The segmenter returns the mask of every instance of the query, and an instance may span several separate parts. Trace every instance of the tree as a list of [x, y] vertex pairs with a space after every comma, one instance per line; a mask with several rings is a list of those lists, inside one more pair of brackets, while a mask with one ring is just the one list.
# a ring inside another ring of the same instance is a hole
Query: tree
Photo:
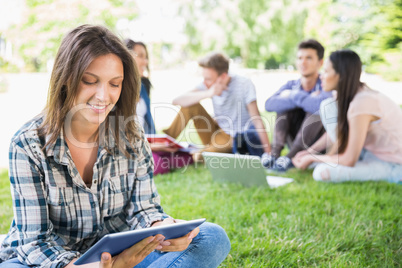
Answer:
[[210, 0], [198, 1], [183, 0], [179, 15], [186, 18], [186, 32], [189, 38], [189, 43], [187, 48], [192, 54], [197, 56], [211, 50], [222, 50], [232, 58], [240, 58], [246, 67], [257, 68], [274, 67], [278, 68], [280, 64], [286, 65], [293, 64], [297, 44], [303, 37], [304, 22], [307, 16], [306, 1], [268, 0], [228, 0], [216, 1]]
[[90, 1], [68, 0], [26, 0], [23, 12], [25, 20], [21, 24], [10, 27], [5, 33], [6, 38], [13, 43], [14, 49], [23, 60], [28, 71], [41, 71], [46, 70], [46, 65], [48, 61], [54, 58], [61, 41], [63, 37], [68, 31], [77, 26], [85, 23], [98, 24], [104, 25], [113, 30], [119, 18], [124, 18], [133, 19], [138, 13], [134, 0], [120, 1], [122, 0], [106, 0]]

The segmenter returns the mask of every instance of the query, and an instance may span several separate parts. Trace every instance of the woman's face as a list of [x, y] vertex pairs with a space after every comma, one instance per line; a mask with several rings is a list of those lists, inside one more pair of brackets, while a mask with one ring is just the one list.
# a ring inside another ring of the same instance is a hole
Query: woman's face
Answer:
[[144, 76], [144, 72], [147, 71], [148, 61], [148, 57], [147, 53], [145, 49], [142, 45], [135, 45], [133, 49], [133, 55], [141, 76], [141, 77]]
[[104, 121], [119, 99], [121, 93], [124, 76], [124, 69], [123, 64], [120, 58], [114, 54], [107, 54], [96, 58], [85, 71], [80, 82], [78, 89], [78, 93], [75, 99], [74, 108], [72, 109], [77, 109], [73, 116], [73, 120], [78, 120], [86, 124], [99, 126]]
[[323, 90], [328, 92], [336, 89], [339, 81], [339, 75], [335, 70], [333, 67], [332, 63], [329, 59], [325, 61], [324, 66], [324, 72], [322, 76], [321, 75], [322, 86]]

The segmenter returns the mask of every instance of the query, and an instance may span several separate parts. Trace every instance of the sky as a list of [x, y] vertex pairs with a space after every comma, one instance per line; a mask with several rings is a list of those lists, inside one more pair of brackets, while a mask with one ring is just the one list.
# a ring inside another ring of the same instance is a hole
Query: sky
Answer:
[[21, 12], [20, 12], [24, 2], [24, 0], [0, 0], [0, 31], [2, 31], [6, 29], [12, 24], [17, 23], [22, 19]]

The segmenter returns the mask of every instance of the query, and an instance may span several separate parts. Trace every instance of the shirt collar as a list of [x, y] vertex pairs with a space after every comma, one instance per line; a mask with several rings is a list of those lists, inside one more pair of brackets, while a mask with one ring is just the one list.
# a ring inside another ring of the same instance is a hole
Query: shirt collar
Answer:
[[[314, 87], [310, 92], [311, 93], [317, 91], [321, 91], [322, 87], [321, 88], [321, 83], [320, 74], [317, 79], [316, 83]], [[295, 86], [300, 90], [304, 90], [301, 83], [301, 79], [298, 79], [296, 84]]]
[[[70, 164], [70, 160], [71, 158], [65, 137], [63, 128], [62, 128], [56, 140], [53, 144], [48, 144], [47, 156], [52, 156], [57, 163], [66, 165]], [[109, 153], [102, 144], [98, 147], [97, 159], [97, 163], [103, 156], [103, 155]], [[104, 138], [107, 142], [111, 142], [111, 144], [116, 144], [114, 137], [112, 135], [108, 135]], [[113, 150], [109, 150], [113, 158], [115, 158], [118, 150], [111, 149]], [[46, 144], [50, 139], [51, 135], [46, 135]]]

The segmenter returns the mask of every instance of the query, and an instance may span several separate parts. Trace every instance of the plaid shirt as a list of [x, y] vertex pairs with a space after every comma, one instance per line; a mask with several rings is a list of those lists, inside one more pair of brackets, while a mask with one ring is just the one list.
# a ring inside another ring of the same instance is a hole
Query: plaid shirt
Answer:
[[[160, 200], [153, 179], [153, 163], [152, 156], [148, 143], [143, 140], [135, 142], [135, 148], [139, 149], [137, 154], [128, 149], [133, 158], [129, 159], [117, 151], [110, 153], [100, 146], [98, 152], [96, 163], [94, 164], [92, 184], [90, 188], [86, 186], [76, 169], [62, 132], [54, 144], [50, 146], [46, 157], [41, 149], [47, 141], [38, 137], [37, 129], [43, 120], [43, 116], [39, 116], [26, 124], [16, 133], [11, 142], [9, 155], [10, 167], [9, 172], [13, 202], [14, 218], [7, 237], [4, 241], [0, 250], [0, 262], [17, 256], [23, 264], [44, 267], [64, 267], [74, 258], [83, 253], [106, 234], [148, 227], [155, 221], [162, 220], [168, 216], [164, 213], [160, 205]], [[141, 136], [145, 137], [142, 130]]]

